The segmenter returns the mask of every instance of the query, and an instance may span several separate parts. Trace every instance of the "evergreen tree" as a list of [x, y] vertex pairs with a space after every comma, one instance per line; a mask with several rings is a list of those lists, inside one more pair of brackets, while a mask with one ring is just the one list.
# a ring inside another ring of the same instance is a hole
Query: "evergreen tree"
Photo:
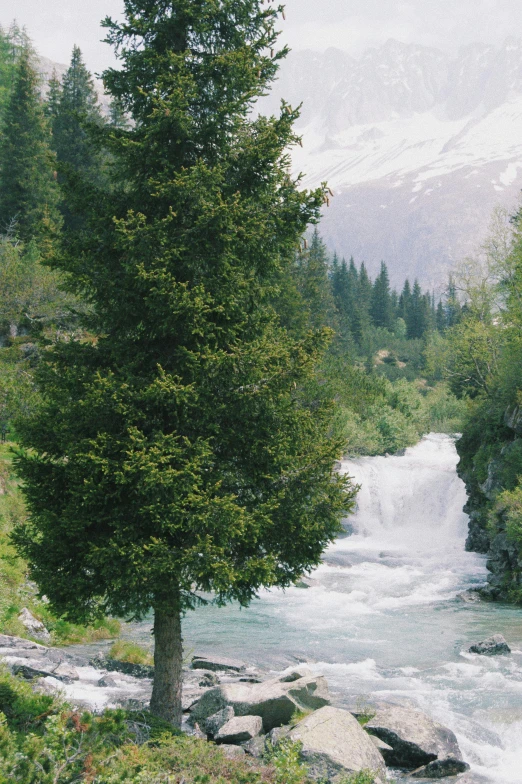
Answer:
[[403, 319], [407, 323], [408, 321], [410, 308], [411, 306], [411, 289], [410, 284], [408, 279], [405, 280], [404, 286], [399, 299], [398, 312], [398, 316]]
[[423, 338], [430, 326], [430, 299], [429, 295], [423, 295], [419, 283], [415, 279], [410, 302], [406, 321], [407, 327], [407, 337], [411, 339]]
[[48, 84], [48, 91], [44, 109], [45, 114], [49, 121], [52, 129], [59, 113], [60, 104], [62, 92], [60, 81], [55, 70], [53, 72]]
[[16, 67], [22, 52], [26, 47], [30, 47], [30, 41], [24, 28], [20, 28], [15, 21], [6, 32], [0, 25], [0, 125], [4, 118], [4, 116], [12, 91], [15, 80], [16, 71]]
[[440, 299], [437, 306], [436, 315], [436, 327], [439, 332], [442, 333], [445, 331], [446, 325], [446, 316], [444, 308], [441, 300]]
[[55, 160], [50, 148], [51, 134], [44, 112], [39, 93], [38, 77], [32, 62], [32, 51], [27, 45], [20, 55], [16, 70], [14, 86], [5, 113], [4, 130], [0, 145], [0, 230], [5, 232], [10, 225], [15, 224], [18, 235], [21, 239], [28, 241], [32, 239], [42, 240], [44, 236], [55, 232], [59, 222], [57, 210], [58, 191], [55, 179]]
[[462, 308], [459, 301], [455, 284], [452, 275], [449, 279], [446, 298], [445, 315], [445, 319], [447, 327], [452, 327], [459, 323], [462, 315]]
[[305, 192], [288, 175], [287, 149], [298, 140], [292, 129], [297, 113], [284, 106], [279, 117], [253, 118], [251, 108], [273, 79], [284, 51], [273, 53], [279, 10], [258, 0], [237, 0], [233, 3], [142, 2], [126, 0], [123, 24], [107, 20], [108, 38], [120, 54], [122, 68], [104, 73], [105, 86], [134, 120], [130, 129], [100, 131], [114, 159], [111, 187], [94, 199], [77, 192], [73, 208], [82, 210], [87, 230], [69, 234], [55, 264], [68, 273], [79, 294], [93, 303], [88, 326], [97, 338], [91, 342], [60, 342], [42, 358], [38, 378], [44, 401], [38, 413], [19, 427], [27, 451], [18, 461], [30, 515], [15, 537], [40, 587], [56, 610], [79, 620], [106, 613], [139, 618], [154, 609], [155, 669], [151, 711], [179, 725], [181, 717], [181, 614], [198, 603], [198, 591], [213, 591], [219, 604], [234, 599], [246, 605], [262, 586], [288, 586], [319, 561], [325, 545], [337, 535], [341, 512], [352, 504], [350, 482], [332, 470], [344, 443], [332, 434], [334, 410], [330, 400], [305, 394], [329, 339], [329, 330], [315, 330], [298, 342], [280, 328], [268, 301], [278, 274], [293, 264], [295, 248], [309, 223], [318, 221], [325, 190]]
[[300, 252], [298, 257], [297, 272], [298, 288], [309, 313], [309, 323], [311, 328], [316, 329], [326, 326], [333, 326], [335, 322], [335, 305], [329, 278], [327, 249], [317, 230], [315, 228], [309, 249]]
[[372, 298], [372, 289], [373, 291], [372, 283], [367, 272], [364, 262], [361, 265], [359, 273], [358, 296], [358, 301], [360, 310], [369, 314]]
[[379, 276], [377, 277], [373, 286], [370, 313], [375, 326], [392, 330], [394, 320], [393, 315], [391, 297], [389, 280], [387, 268], [384, 262], [381, 262], [381, 268]]
[[[101, 176], [102, 162], [100, 154], [88, 132], [89, 124], [102, 125], [102, 117], [93, 80], [83, 61], [80, 48], [74, 45], [70, 65], [63, 77], [59, 91], [57, 85], [51, 81], [48, 105], [48, 112], [51, 118], [53, 137], [53, 148], [56, 153], [59, 166], [59, 181], [62, 185], [67, 178], [80, 177], [85, 184], [96, 183]], [[66, 198], [62, 200], [61, 208], [66, 227], [72, 229], [74, 221]]]

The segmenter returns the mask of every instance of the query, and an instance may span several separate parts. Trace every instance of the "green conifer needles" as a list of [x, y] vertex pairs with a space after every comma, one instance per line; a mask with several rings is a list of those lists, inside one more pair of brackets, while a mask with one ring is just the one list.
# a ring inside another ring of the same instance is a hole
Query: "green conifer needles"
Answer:
[[39, 94], [37, 74], [32, 63], [32, 51], [27, 43], [19, 55], [16, 68], [14, 85], [3, 117], [3, 131], [0, 146], [0, 231], [4, 233], [9, 230], [16, 233], [22, 240], [41, 240], [55, 234], [60, 222], [57, 207], [59, 197], [55, 174], [56, 162], [50, 149], [51, 135]]
[[60, 343], [49, 353], [38, 374], [44, 402], [37, 415], [20, 426], [26, 451], [18, 458], [31, 518], [15, 537], [40, 586], [57, 610], [79, 620], [103, 612], [140, 617], [153, 608], [155, 615], [155, 675], [152, 710], [175, 723], [180, 723], [181, 613], [198, 602], [194, 590], [213, 591], [219, 603], [234, 599], [246, 605], [262, 586], [287, 586], [319, 562], [324, 547], [337, 535], [341, 514], [350, 508], [354, 489], [332, 469], [344, 446], [333, 434], [333, 402], [306, 393], [331, 333], [319, 328], [298, 341], [281, 328], [269, 301], [281, 270], [291, 264], [306, 224], [318, 219], [324, 189], [306, 193], [288, 174], [287, 148], [296, 140], [291, 126], [296, 113], [283, 105], [280, 117], [251, 119], [250, 107], [275, 74], [278, 55], [271, 56], [277, 11], [256, 0], [127, 2], [124, 23], [106, 22], [110, 40], [118, 47], [123, 69], [104, 74], [107, 87], [133, 119], [132, 127], [99, 129], [114, 160], [112, 183], [95, 201], [79, 199], [83, 227], [72, 233], [53, 263], [68, 275], [71, 288], [91, 301], [93, 341]]

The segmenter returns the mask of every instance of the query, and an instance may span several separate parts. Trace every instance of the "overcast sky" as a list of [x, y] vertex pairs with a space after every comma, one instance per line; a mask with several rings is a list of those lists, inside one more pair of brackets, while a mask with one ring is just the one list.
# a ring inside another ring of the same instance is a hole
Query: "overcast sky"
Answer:
[[[356, 55], [369, 46], [381, 44], [389, 38], [435, 46], [453, 51], [463, 44], [478, 40], [496, 44], [509, 35], [522, 36], [522, 17], [519, 0], [374, 0], [287, 0], [282, 39], [296, 49], [308, 48], [323, 49], [333, 46], [344, 49]], [[57, 62], [68, 62], [73, 44], [79, 45], [91, 70], [100, 71], [112, 62], [110, 47], [99, 42], [104, 35], [99, 22], [106, 15], [118, 16], [123, 6], [122, 0], [9, 0], [0, 0], [0, 23], [7, 27], [15, 15], [18, 22], [26, 27], [40, 53]]]

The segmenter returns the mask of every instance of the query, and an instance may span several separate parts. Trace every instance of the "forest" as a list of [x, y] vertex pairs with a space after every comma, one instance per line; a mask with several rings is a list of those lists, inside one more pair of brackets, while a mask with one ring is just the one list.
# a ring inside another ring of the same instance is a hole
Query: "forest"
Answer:
[[[182, 647], [180, 619], [211, 593], [219, 606], [234, 601], [246, 607], [262, 588], [293, 586], [319, 563], [325, 547], [340, 533], [340, 521], [353, 510], [359, 488], [333, 468], [345, 456], [398, 455], [430, 431], [463, 435], [457, 442], [471, 519], [469, 549], [492, 553], [489, 598], [522, 602], [522, 536], [520, 350], [520, 216], [501, 217], [480, 258], [463, 263], [442, 292], [424, 292], [416, 279], [392, 290], [385, 260], [373, 281], [363, 260], [339, 258], [321, 239], [319, 218], [333, 196], [326, 185], [308, 192], [289, 173], [289, 149], [300, 141], [292, 128], [299, 111], [283, 103], [279, 117], [252, 117], [252, 108], [274, 78], [286, 48], [276, 51], [275, 20], [281, 11], [256, 0], [220, 5], [172, 2], [176, 19], [128, 0], [126, 23], [104, 20], [107, 37], [122, 65], [103, 74], [104, 99], [77, 46], [63, 75], [43, 80], [29, 34], [15, 24], [0, 33], [0, 332], [0, 634], [26, 636], [19, 615], [24, 607], [47, 626], [55, 645], [115, 638], [121, 619], [141, 619], [154, 613], [155, 671], [147, 745], [136, 743], [138, 719], [118, 710], [98, 716], [68, 713], [55, 698], [34, 693], [0, 673], [2, 782], [160, 782], [158, 771], [167, 767], [179, 781], [302, 783], [308, 775], [291, 743], [274, 749], [263, 770], [224, 759], [180, 736]], [[345, 782], [370, 784], [373, 775], [364, 771]]]

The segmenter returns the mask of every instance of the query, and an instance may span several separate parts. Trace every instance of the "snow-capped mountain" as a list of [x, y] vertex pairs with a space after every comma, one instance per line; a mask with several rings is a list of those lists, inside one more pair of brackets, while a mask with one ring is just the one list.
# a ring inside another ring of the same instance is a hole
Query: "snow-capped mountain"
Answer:
[[294, 152], [294, 169], [305, 172], [304, 184], [310, 187], [326, 180], [336, 195], [323, 217], [321, 231], [329, 246], [345, 256], [352, 254], [360, 261], [364, 259], [375, 274], [382, 258], [387, 261], [395, 284], [418, 277], [425, 285], [441, 289], [449, 271], [464, 256], [472, 253], [486, 233], [493, 208], [500, 204], [515, 212], [519, 206], [519, 192], [522, 186], [522, 40], [508, 39], [501, 48], [479, 44], [468, 45], [454, 59], [435, 49], [391, 41], [379, 49], [370, 49], [357, 61], [342, 51], [331, 49], [323, 53], [293, 52], [285, 63], [273, 93], [260, 104], [263, 112], [276, 111], [281, 97], [293, 105], [304, 103], [298, 129], [303, 136], [303, 147]]

